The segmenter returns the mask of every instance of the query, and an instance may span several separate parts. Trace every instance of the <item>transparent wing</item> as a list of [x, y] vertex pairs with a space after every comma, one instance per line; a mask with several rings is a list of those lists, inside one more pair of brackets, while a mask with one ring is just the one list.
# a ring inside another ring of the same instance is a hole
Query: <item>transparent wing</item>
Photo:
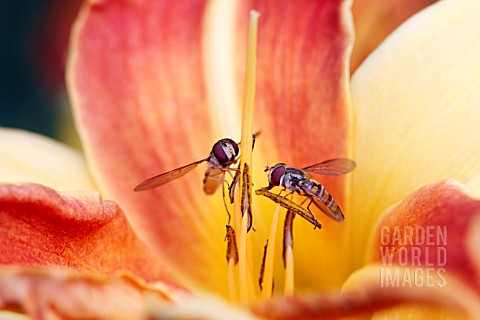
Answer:
[[327, 191], [324, 191], [323, 197], [318, 196], [315, 192], [307, 188], [301, 187], [303, 192], [312, 200], [313, 204], [325, 214], [336, 221], [341, 222], [345, 220], [345, 218], [341, 210], [338, 205], [334, 200], [331, 195], [329, 195]]
[[161, 174], [148, 179], [144, 181], [135, 187], [134, 191], [140, 191], [149, 190], [163, 185], [171, 181], [179, 178], [191, 171], [195, 168], [201, 163], [208, 160], [208, 158], [200, 160], [175, 169]]
[[213, 194], [223, 182], [224, 181], [225, 171], [219, 168], [214, 168], [216, 167], [209, 166], [206, 171], [204, 177], [203, 182], [204, 192], [209, 195]]
[[357, 164], [352, 160], [345, 158], [336, 158], [308, 166], [302, 169], [307, 172], [325, 175], [336, 176], [345, 174], [350, 172], [354, 170]]

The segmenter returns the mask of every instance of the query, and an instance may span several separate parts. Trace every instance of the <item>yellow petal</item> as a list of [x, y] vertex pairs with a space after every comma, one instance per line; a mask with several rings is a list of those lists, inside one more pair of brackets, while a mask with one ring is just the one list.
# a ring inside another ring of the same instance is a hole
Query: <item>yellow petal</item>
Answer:
[[384, 42], [365, 62], [354, 75], [352, 81], [352, 92], [355, 117], [355, 159], [358, 165], [353, 177], [352, 207], [355, 215], [351, 217], [351, 242], [354, 259], [353, 267], [360, 266], [368, 232], [381, 212], [404, 197], [415, 189], [430, 182], [446, 178], [453, 178], [464, 183], [480, 173], [480, 131], [477, 126], [480, 121], [480, 58], [480, 43], [477, 38], [480, 27], [480, 2], [473, 0], [447, 1], [439, 2], [411, 18]]
[[48, 186], [61, 191], [95, 190], [95, 187], [89, 175], [83, 156], [77, 151], [70, 147], [43, 136], [29, 132], [15, 129], [0, 128], [0, 182], [5, 183], [9, 183], [32, 182]]
[[382, 0], [355, 0], [352, 7], [355, 26], [355, 44], [353, 49], [351, 65], [351, 70], [356, 70], [359, 65], [390, 33], [409, 17], [427, 6], [438, 0], [392, 0], [388, 1]]

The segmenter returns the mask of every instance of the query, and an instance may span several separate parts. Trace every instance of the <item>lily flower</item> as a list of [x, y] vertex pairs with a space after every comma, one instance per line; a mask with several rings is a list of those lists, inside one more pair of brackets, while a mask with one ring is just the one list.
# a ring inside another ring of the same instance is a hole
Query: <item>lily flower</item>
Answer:
[[[260, 1], [102, 1], [85, 2], [72, 34], [67, 76], [69, 93], [86, 158], [52, 141], [3, 128], [0, 167], [7, 183], [0, 185], [0, 308], [40, 318], [169, 318], [181, 317], [226, 318], [329, 318], [355, 315], [380, 316], [411, 314], [426, 317], [473, 317], [480, 312], [480, 257], [478, 252], [480, 220], [480, 155], [475, 148], [480, 141], [479, 84], [478, 39], [480, 4], [473, 0], [443, 0], [410, 18], [368, 57], [351, 78], [349, 61], [354, 37], [350, 1]], [[260, 130], [250, 166], [254, 190], [268, 184], [263, 165], [280, 162], [301, 168], [330, 158], [349, 157], [358, 163], [352, 175], [318, 178], [343, 209], [346, 219], [342, 224], [321, 216], [322, 230], [297, 217], [293, 227], [294, 243], [294, 277], [284, 279], [283, 261], [277, 257], [268, 276], [274, 280], [275, 291], [262, 299], [251, 279], [259, 272], [266, 238], [271, 244], [282, 240], [268, 233], [273, 217], [278, 217], [275, 203], [257, 196], [252, 199], [253, 231], [237, 237], [239, 253], [247, 264], [242, 267], [227, 267], [225, 233], [227, 218], [221, 195], [208, 196], [203, 193], [201, 169], [157, 189], [135, 194], [132, 189], [144, 179], [207, 156], [213, 143], [224, 136], [242, 142], [243, 151], [252, 145], [244, 138]], [[247, 112], [251, 122], [242, 124], [242, 100], [252, 86], [244, 65], [251, 65], [252, 47], [246, 45], [248, 14], [252, 8], [261, 13], [257, 37], [255, 111]]]

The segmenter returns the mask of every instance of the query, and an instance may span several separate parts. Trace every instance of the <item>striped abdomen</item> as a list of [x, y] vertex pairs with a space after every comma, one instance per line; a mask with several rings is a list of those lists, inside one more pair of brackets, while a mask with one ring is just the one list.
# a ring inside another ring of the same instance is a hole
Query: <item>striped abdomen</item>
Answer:
[[340, 208], [333, 198], [326, 190], [324, 186], [318, 183], [313, 182], [309, 180], [308, 187], [304, 189], [306, 193], [312, 196], [313, 201], [321, 210], [332, 218], [338, 221], [344, 221], [344, 216]]

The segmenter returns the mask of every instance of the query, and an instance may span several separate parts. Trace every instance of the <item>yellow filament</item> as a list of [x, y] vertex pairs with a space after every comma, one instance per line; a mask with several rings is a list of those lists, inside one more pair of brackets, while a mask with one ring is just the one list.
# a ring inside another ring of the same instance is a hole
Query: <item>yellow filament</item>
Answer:
[[240, 235], [239, 252], [239, 273], [240, 295], [240, 301], [245, 304], [250, 301], [248, 285], [247, 280], [248, 282], [248, 273], [247, 250], [247, 238], [246, 240], [247, 232], [247, 227], [248, 223], [247, 221], [248, 217], [246, 213], [243, 217], [242, 222]]
[[272, 219], [268, 241], [267, 250], [265, 256], [265, 262], [263, 278], [262, 288], [262, 298], [264, 299], [271, 298], [272, 294], [273, 279], [274, 265], [275, 239], [280, 209], [280, 205], [277, 205], [274, 215]]
[[[242, 137], [240, 162], [239, 166], [240, 170], [247, 170], [247, 175], [251, 177], [250, 169], [252, 161], [253, 122], [256, 80], [256, 58], [257, 36], [259, 13], [253, 10], [250, 13], [250, 17], [248, 30], [246, 66], [245, 87], [245, 93], [242, 111]], [[238, 194], [243, 192], [243, 174], [241, 174], [239, 180], [240, 188], [236, 188], [235, 199], [235, 222], [237, 230], [241, 230], [238, 241], [239, 261], [239, 272], [240, 302], [247, 303], [255, 298], [255, 292], [251, 269], [253, 264], [251, 255], [247, 251], [247, 238], [248, 216], [247, 212], [240, 212], [238, 203], [242, 201], [245, 195]], [[239, 226], [240, 217], [243, 217]], [[248, 166], [243, 165], [248, 163]]]
[[235, 280], [236, 282], [235, 273], [235, 260], [231, 257], [228, 261], [228, 272], [229, 292], [230, 300], [233, 304], [234, 303], [238, 302], [238, 298], [237, 294], [236, 285]]
[[286, 266], [285, 271], [285, 278], [284, 295], [287, 296], [293, 296], [294, 292], [294, 268], [293, 253], [293, 249], [290, 245], [286, 248], [285, 257], [285, 262]]
[[252, 146], [253, 122], [255, 97], [256, 79], [256, 60], [257, 42], [258, 20], [260, 14], [256, 11], [252, 10], [250, 13], [250, 17], [248, 29], [247, 49], [245, 83], [245, 91], [242, 112], [242, 132], [241, 155], [240, 162], [249, 164], [251, 168], [252, 156]]

